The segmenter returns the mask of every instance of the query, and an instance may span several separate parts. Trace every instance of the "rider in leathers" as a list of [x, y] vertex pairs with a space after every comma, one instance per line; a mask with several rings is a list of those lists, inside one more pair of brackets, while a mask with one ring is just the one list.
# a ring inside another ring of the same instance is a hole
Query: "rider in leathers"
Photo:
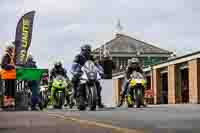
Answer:
[[[68, 84], [68, 88], [66, 89], [71, 89], [69, 79], [67, 75], [67, 72], [65, 68], [63, 68], [63, 66], [61, 62], [59, 61], [54, 64], [54, 68], [51, 70], [50, 75], [50, 81], [49, 88], [51, 91], [51, 101], [55, 100], [54, 99], [54, 96], [55, 90], [52, 89], [53, 80], [56, 76], [60, 75], [64, 77], [66, 80]], [[67, 99], [66, 99], [67, 101], [69, 100]]]
[[118, 107], [122, 106], [126, 93], [127, 94], [129, 82], [127, 81], [130, 79], [130, 75], [131, 75], [133, 71], [136, 71], [142, 74], [143, 74], [143, 71], [141, 67], [140, 68], [140, 63], [138, 58], [131, 58], [133, 59], [129, 60], [127, 68], [125, 74], [125, 78], [121, 94], [119, 95], [121, 95], [121, 99], [119, 105], [118, 103]]
[[[72, 69], [72, 75], [73, 73], [72, 81], [74, 92], [74, 96], [75, 98], [80, 96], [84, 97], [83, 90], [81, 90], [81, 87], [78, 87], [78, 84], [80, 80], [80, 78], [82, 74], [81, 68], [85, 63], [86, 61], [91, 60], [94, 62], [95, 62], [94, 58], [91, 54], [91, 46], [86, 44], [81, 47], [81, 53], [75, 56], [75, 58], [73, 62]], [[101, 88], [102, 90], [100, 83], [98, 82], [96, 82], [98, 97], [98, 105], [101, 109], [102, 108], [104, 107], [101, 101]], [[95, 64], [100, 71], [100, 74], [104, 75], [103, 74], [103, 69], [99, 64], [95, 63]], [[77, 89], [80, 88], [79, 90]]]
[[[36, 105], [38, 103], [41, 109], [41, 105], [42, 107], [39, 97], [39, 81], [35, 80], [30, 80], [26, 82], [28, 83], [28, 85], [30, 88], [32, 93], [31, 102], [32, 103], [31, 108], [33, 110], [37, 110]], [[24, 67], [31, 68], [37, 68], [36, 62], [35, 61], [32, 55], [30, 54], [29, 53], [26, 63], [25, 62]]]

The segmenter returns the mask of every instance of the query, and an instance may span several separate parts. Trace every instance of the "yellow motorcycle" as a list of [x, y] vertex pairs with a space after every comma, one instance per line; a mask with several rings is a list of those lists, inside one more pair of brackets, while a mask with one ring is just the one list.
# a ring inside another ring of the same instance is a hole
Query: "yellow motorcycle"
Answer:
[[130, 76], [131, 77], [129, 81], [129, 86], [127, 99], [127, 103], [129, 108], [133, 107], [134, 103], [136, 107], [139, 108], [142, 106], [140, 105], [144, 105], [144, 95], [145, 91], [144, 93], [146, 86], [146, 80], [145, 78], [141, 73], [137, 72], [134, 71]]

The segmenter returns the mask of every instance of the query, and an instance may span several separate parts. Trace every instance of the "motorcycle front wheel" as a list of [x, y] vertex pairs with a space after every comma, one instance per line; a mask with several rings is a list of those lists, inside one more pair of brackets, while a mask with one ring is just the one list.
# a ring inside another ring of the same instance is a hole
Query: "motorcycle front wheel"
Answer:
[[82, 111], [86, 109], [85, 102], [85, 98], [81, 96], [77, 99], [77, 106], [78, 110]]
[[88, 92], [87, 90], [88, 100], [88, 105], [90, 110], [92, 111], [96, 110], [97, 98], [97, 89], [95, 85], [91, 86], [88, 86], [87, 88]]
[[55, 107], [59, 109], [62, 109], [62, 105], [63, 107], [65, 97], [64, 96], [64, 92], [60, 91], [57, 91], [59, 92], [55, 92], [57, 93], [56, 98], [56, 106]]
[[141, 88], [136, 88], [135, 93], [135, 102], [136, 108], [140, 108], [142, 104], [142, 92]]

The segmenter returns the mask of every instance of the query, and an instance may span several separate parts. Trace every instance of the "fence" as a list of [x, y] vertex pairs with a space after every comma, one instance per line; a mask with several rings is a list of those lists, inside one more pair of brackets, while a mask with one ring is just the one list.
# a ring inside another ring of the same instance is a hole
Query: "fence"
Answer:
[[23, 80], [17, 80], [16, 83], [16, 110], [28, 110], [28, 108], [30, 104], [31, 101], [29, 100], [31, 100], [30, 89], [28, 86], [28, 82]]
[[[31, 101], [31, 91], [28, 84], [28, 81], [35, 80], [40, 80], [44, 73], [47, 73], [48, 75], [48, 69], [44, 69], [26, 68], [18, 68], [16, 69], [15, 90], [15, 106], [17, 110], [27, 110]], [[0, 108], [2, 107], [3, 103], [3, 97], [5, 93], [5, 80], [2, 80], [0, 77]]]
[[[29, 106], [30, 100], [29, 90], [31, 90], [28, 87], [27, 82], [22, 80], [16, 80], [16, 84], [15, 97], [15, 106], [17, 110], [27, 110]], [[3, 95], [4, 97], [6, 87], [5, 86], [5, 80], [0, 79], [0, 108], [4, 107], [3, 106]]]

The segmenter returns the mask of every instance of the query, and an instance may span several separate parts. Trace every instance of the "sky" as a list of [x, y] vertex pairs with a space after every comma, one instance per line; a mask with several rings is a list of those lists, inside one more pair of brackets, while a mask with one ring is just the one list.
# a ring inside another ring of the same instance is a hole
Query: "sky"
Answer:
[[95, 48], [114, 38], [116, 30], [116, 26], [119, 18], [123, 27], [123, 33], [168, 50], [175, 52], [180, 55], [200, 50], [200, 1], [196, 0], [116, 0], [0, 0], [0, 56], [2, 54], [5, 43], [15, 38], [15, 32], [17, 23], [21, 16], [27, 12], [32, 10], [36, 11], [33, 30], [32, 43], [29, 50], [33, 55], [39, 67], [47, 68], [56, 60], [62, 60], [67, 68], [69, 68], [74, 56], [79, 52], [80, 46], [86, 43], [90, 44]]

